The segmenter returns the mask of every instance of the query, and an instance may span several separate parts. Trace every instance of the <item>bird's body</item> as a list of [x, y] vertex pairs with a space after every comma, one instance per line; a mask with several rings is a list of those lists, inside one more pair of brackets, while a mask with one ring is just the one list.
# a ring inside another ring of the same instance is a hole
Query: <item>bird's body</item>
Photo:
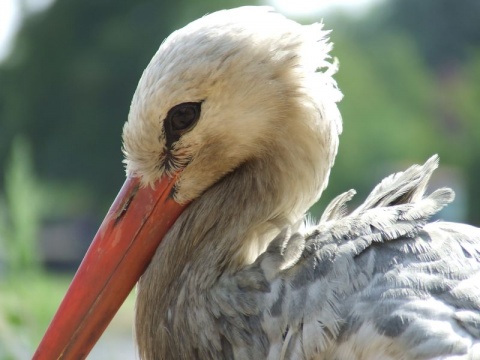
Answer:
[[[266, 8], [247, 7], [214, 13], [192, 23], [172, 34], [161, 46], [144, 73], [135, 94], [123, 133], [128, 179], [94, 243], [111, 238], [115, 248], [118, 239], [126, 237], [124, 224], [134, 221], [132, 238], [163, 238], [137, 286], [136, 335], [141, 359], [332, 359], [359, 360], [396, 359], [480, 359], [480, 230], [466, 225], [439, 222], [427, 224], [428, 219], [454, 198], [450, 189], [440, 189], [427, 196], [424, 191], [437, 162], [436, 158], [385, 179], [377, 186], [363, 204], [347, 216], [343, 206], [353, 195], [352, 190], [338, 197], [329, 206], [318, 224], [304, 224], [304, 215], [326, 187], [342, 127], [336, 103], [342, 98], [331, 75], [336, 71], [327, 60], [331, 46], [320, 25], [302, 26]], [[138, 210], [138, 205], [156, 198], [156, 189], [166, 187], [158, 203], [180, 215], [167, 232], [157, 236], [156, 222], [163, 222], [167, 209], [155, 218], [156, 204], [146, 206], [141, 220], [130, 220]], [[76, 343], [66, 336], [65, 345], [58, 346], [62, 355]], [[101, 284], [99, 299], [105, 295], [107, 286]], [[91, 254], [104, 253], [92, 245]], [[93, 299], [93, 308], [105, 301]], [[85, 335], [85, 344], [93, 342]], [[80, 318], [81, 327], [88, 322]], [[85, 263], [92, 264], [88, 254]]]
[[[343, 207], [354, 193], [348, 192], [334, 201], [319, 224], [285, 226], [253, 263], [228, 269], [227, 256], [215, 236], [208, 238], [216, 222], [236, 221], [236, 217], [225, 209], [221, 213], [207, 211], [209, 191], [203, 200], [193, 203], [176, 223], [156, 254], [138, 286], [136, 330], [140, 353], [144, 359], [211, 359], [347, 359], [352, 360], [397, 359], [477, 359], [480, 354], [480, 230], [466, 225], [439, 222], [425, 225], [427, 219], [452, 199], [452, 193], [446, 189], [439, 190], [428, 197], [423, 197], [423, 190], [436, 165], [433, 158], [424, 166], [413, 167], [404, 173], [385, 180], [383, 187], [376, 189], [365, 203], [349, 215], [343, 213]], [[185, 251], [201, 233], [200, 245]], [[164, 276], [176, 267], [175, 276]], [[229, 198], [235, 193], [225, 192]]]

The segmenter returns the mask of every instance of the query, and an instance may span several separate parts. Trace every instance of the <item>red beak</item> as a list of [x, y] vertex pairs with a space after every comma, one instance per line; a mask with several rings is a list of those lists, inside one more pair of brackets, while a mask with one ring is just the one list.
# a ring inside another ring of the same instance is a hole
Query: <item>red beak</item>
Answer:
[[162, 239], [186, 206], [178, 204], [171, 196], [176, 179], [164, 177], [157, 182], [154, 187], [141, 187], [138, 178], [128, 178], [110, 209], [81, 264], [61, 304], [35, 354], [32, 359], [84, 359], [93, 347], [139, 278], [146, 269]]

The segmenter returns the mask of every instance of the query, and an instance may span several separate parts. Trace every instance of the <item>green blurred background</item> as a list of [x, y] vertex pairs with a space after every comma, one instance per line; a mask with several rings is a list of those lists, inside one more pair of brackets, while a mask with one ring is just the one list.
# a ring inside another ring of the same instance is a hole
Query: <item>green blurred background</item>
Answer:
[[[17, 0], [21, 21], [10, 51], [0, 63], [0, 245], [0, 359], [28, 359], [41, 337], [95, 231], [124, 180], [121, 147], [121, 129], [127, 117], [131, 98], [144, 68], [164, 38], [175, 29], [202, 15], [219, 9], [262, 2], [227, 0], [194, 1], [72, 0], [39, 1]], [[340, 70], [336, 78], [345, 97], [340, 106], [344, 119], [344, 129], [339, 152], [328, 190], [311, 212], [317, 217], [329, 199], [351, 188], [358, 189], [358, 201], [385, 175], [423, 161], [436, 152], [441, 156], [441, 167], [434, 179], [435, 186], [452, 186], [457, 194], [456, 202], [441, 214], [444, 219], [480, 224], [480, 126], [480, 2], [476, 0], [383, 0], [354, 11], [336, 7], [296, 15], [296, 20], [307, 23], [323, 20], [335, 44], [333, 55], [340, 60]], [[132, 298], [130, 298], [110, 331], [91, 358], [106, 359], [134, 358], [131, 337]]]

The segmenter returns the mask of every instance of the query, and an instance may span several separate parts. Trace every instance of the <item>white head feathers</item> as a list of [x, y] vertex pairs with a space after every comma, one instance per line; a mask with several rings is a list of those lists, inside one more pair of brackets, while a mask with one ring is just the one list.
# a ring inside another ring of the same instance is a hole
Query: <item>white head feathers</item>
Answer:
[[[328, 62], [331, 45], [321, 24], [303, 26], [265, 7], [244, 7], [221, 11], [203, 17], [172, 33], [163, 43], [144, 72], [133, 99], [128, 120], [124, 128], [124, 148], [127, 173], [131, 176], [140, 176], [144, 183], [152, 183], [165, 173], [185, 168], [180, 177], [178, 201], [193, 199], [219, 178], [247, 160], [269, 152], [276, 141], [282, 141], [282, 137], [305, 137], [307, 129], [314, 143], [312, 151], [320, 152], [319, 158], [329, 169], [321, 172], [326, 177], [336, 154], [341, 126], [341, 118], [336, 105], [342, 96], [332, 77], [336, 67]], [[166, 143], [163, 121], [171, 107], [184, 102], [202, 102], [201, 116], [196, 126], [175, 142], [170, 150], [174, 158], [173, 167], [165, 168]], [[217, 164], [205, 167], [217, 159]], [[225, 157], [220, 165], [220, 155]]]

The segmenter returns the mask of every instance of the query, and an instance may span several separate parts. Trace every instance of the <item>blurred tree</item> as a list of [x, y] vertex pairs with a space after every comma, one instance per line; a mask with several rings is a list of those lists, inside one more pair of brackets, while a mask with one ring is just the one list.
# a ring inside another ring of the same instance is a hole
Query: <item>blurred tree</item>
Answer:
[[459, 62], [464, 63], [469, 59], [474, 48], [480, 46], [480, 27], [478, 23], [480, 16], [480, 2], [476, 0], [465, 0], [461, 1], [449, 0], [393, 0], [386, 16], [382, 26], [406, 33], [414, 40], [422, 56], [429, 65], [437, 69], [441, 69]]
[[36, 240], [38, 235], [41, 217], [41, 199], [42, 193], [39, 189], [39, 184], [33, 171], [30, 146], [24, 138], [16, 137], [13, 143], [11, 156], [5, 174], [5, 192], [8, 214], [1, 214], [6, 217], [1, 220], [0, 239], [0, 246], [4, 253], [4, 259], [7, 275], [19, 274], [21, 272], [33, 272], [38, 270], [39, 260], [39, 253]]
[[467, 185], [468, 211], [468, 221], [480, 225], [480, 208], [476, 205], [480, 200], [480, 191], [477, 185], [480, 178], [480, 125], [478, 114], [480, 103], [478, 55], [480, 28], [477, 23], [480, 16], [480, 4], [475, 0], [470, 0], [459, 3], [452, 0], [428, 0], [420, 2], [412, 0], [394, 0], [382, 4], [364, 17], [357, 19], [336, 14], [326, 20], [328, 27], [334, 29], [332, 36], [335, 43], [334, 55], [340, 59], [340, 69], [337, 79], [345, 97], [340, 105], [344, 119], [345, 131], [341, 139], [340, 151], [332, 175], [327, 198], [354, 185], [360, 190], [359, 198], [374, 184], [375, 180], [388, 173], [387, 164], [421, 162], [434, 153], [439, 153], [444, 167], [450, 164], [463, 169]]
[[[436, 96], [435, 113], [436, 126], [443, 132], [445, 142], [450, 149], [450, 153], [456, 153], [456, 163], [465, 168], [469, 196], [469, 221], [480, 225], [480, 209], [478, 205], [480, 198], [478, 183], [480, 179], [480, 131], [478, 111], [480, 102], [479, 80], [477, 67], [480, 44], [480, 2], [476, 0], [465, 0], [460, 2], [453, 0], [427, 0], [423, 1], [407, 0], [393, 0], [389, 14], [385, 19], [384, 26], [392, 31], [408, 34], [415, 43], [420, 54], [433, 73], [435, 83], [434, 92]], [[472, 103], [475, 108], [472, 112]]]
[[124, 178], [120, 148], [122, 127], [127, 117], [130, 101], [143, 70], [163, 39], [177, 27], [216, 9], [238, 5], [240, 0], [196, 2], [192, 0], [183, 0], [173, 3], [168, 1], [96, 0], [79, 1], [57, 0], [44, 12], [31, 14], [25, 17], [12, 54], [0, 67], [0, 167], [4, 167], [8, 150], [14, 135], [21, 133], [31, 140], [34, 153], [34, 163], [39, 176], [48, 180], [59, 180], [80, 182], [87, 186], [95, 206], [111, 202]]

